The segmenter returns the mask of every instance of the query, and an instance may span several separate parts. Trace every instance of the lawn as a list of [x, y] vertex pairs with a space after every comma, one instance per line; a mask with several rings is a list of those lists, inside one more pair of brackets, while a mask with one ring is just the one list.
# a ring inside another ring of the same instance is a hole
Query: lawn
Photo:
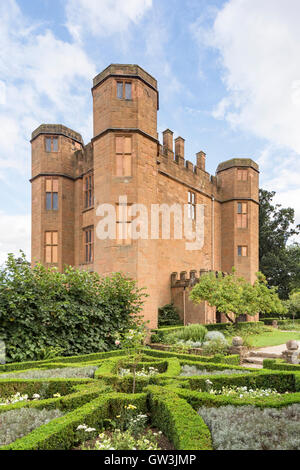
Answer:
[[265, 332], [257, 335], [249, 336], [249, 341], [252, 346], [257, 348], [261, 348], [263, 347], [280, 345], [285, 343], [289, 340], [294, 339], [300, 341], [300, 332], [287, 332], [278, 330], [274, 330], [269, 332]]

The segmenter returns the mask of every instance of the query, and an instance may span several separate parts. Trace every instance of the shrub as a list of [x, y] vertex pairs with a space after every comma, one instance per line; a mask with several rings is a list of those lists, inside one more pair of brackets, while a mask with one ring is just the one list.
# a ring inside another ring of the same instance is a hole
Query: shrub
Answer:
[[189, 341], [198, 342], [202, 343], [207, 333], [207, 329], [202, 325], [198, 324], [191, 324], [178, 331], [175, 332], [167, 337], [173, 339], [171, 338], [177, 339], [177, 341], [181, 340], [185, 341]]
[[32, 408], [22, 408], [14, 410], [8, 411], [0, 414], [0, 446], [6, 445], [12, 443], [17, 439], [28, 434], [35, 429], [47, 423], [56, 418], [63, 416], [62, 412], [58, 410], [40, 410]]
[[135, 320], [142, 308], [144, 295], [141, 290], [137, 288], [136, 282], [118, 273], [113, 274], [109, 277], [101, 277], [96, 273], [91, 273], [68, 266], [62, 274], [55, 269], [49, 269], [37, 264], [32, 270], [23, 253], [21, 258], [16, 259], [13, 255], [9, 255], [6, 265], [0, 272], [0, 338], [5, 342], [7, 359], [13, 362], [35, 359], [53, 352], [56, 348], [61, 348], [70, 355], [103, 351], [115, 348], [114, 337], [116, 331], [121, 332], [125, 331], [135, 324]]
[[203, 351], [204, 353], [209, 355], [222, 354], [226, 354], [228, 351], [229, 345], [228, 343], [225, 339], [217, 338], [216, 339], [206, 342], [203, 345]]
[[34, 379], [57, 378], [93, 378], [96, 370], [98, 366], [90, 366], [86, 367], [79, 367], [75, 368], [71, 367], [52, 369], [43, 370], [39, 369], [35, 369], [22, 372], [4, 374], [0, 374], [0, 379], [10, 379], [14, 378], [21, 379]]
[[219, 339], [225, 341], [226, 341], [224, 334], [218, 331], [210, 331], [206, 334], [205, 339], [205, 341], [209, 341]]
[[295, 404], [279, 410], [270, 408], [261, 409], [254, 406], [227, 406], [215, 408], [200, 407], [199, 413], [211, 431], [214, 448], [218, 450], [299, 450], [300, 446], [300, 404]]
[[168, 304], [158, 309], [158, 326], [160, 327], [168, 325], [181, 325], [182, 323], [176, 308], [173, 304]]
[[215, 370], [200, 369], [196, 366], [184, 365], [181, 370], [180, 376], [184, 376], [203, 375], [214, 375], [227, 374], [231, 375], [236, 374], [241, 374], [250, 373], [250, 371], [229, 369]]

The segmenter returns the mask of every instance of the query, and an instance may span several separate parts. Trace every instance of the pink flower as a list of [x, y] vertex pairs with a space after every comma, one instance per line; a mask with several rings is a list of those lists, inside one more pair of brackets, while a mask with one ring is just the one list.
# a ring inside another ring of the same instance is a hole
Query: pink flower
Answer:
[[115, 346], [116, 344], [117, 346], [120, 345], [120, 341], [118, 340], [116, 340], [115, 342]]

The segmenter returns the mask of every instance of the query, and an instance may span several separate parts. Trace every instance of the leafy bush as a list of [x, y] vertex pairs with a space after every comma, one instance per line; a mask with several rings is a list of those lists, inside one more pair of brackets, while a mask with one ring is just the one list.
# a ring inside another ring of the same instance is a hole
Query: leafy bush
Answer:
[[40, 410], [32, 408], [23, 408], [9, 411], [0, 414], [0, 446], [6, 445], [12, 443], [17, 439], [28, 434], [35, 429], [47, 423], [56, 418], [63, 416], [62, 412], [58, 410], [45, 410], [47, 409]]
[[35, 369], [22, 372], [5, 374], [0, 374], [0, 379], [10, 379], [14, 378], [21, 379], [33, 379], [56, 378], [93, 378], [97, 366], [89, 366], [87, 367], [67, 368], [62, 368], [42, 370]]
[[181, 325], [182, 323], [176, 308], [173, 304], [168, 304], [158, 309], [158, 326], [160, 327], [168, 325]]
[[211, 375], [230, 374], [228, 375], [237, 374], [241, 374], [250, 373], [250, 371], [229, 369], [215, 370], [200, 369], [196, 366], [184, 365], [181, 370], [180, 376], [184, 376], [203, 375]]
[[225, 341], [226, 341], [224, 334], [218, 331], [210, 331], [206, 334], [205, 339], [205, 341], [209, 341], [219, 339]]
[[96, 273], [91, 273], [68, 266], [63, 273], [58, 272], [55, 268], [51, 269], [38, 265], [31, 269], [23, 253], [21, 258], [16, 259], [13, 255], [9, 255], [6, 265], [0, 272], [0, 338], [6, 343], [6, 353], [8, 360], [16, 362], [38, 358], [58, 348], [62, 348], [68, 355], [93, 352], [115, 348], [114, 337], [116, 331], [121, 332], [125, 331], [133, 325], [142, 308], [144, 295], [141, 290], [137, 288], [136, 282], [125, 277], [119, 273], [114, 274], [109, 277], [101, 277]]
[[220, 338], [216, 338], [216, 339], [208, 341], [203, 344], [203, 352], [206, 354], [211, 355], [220, 354], [224, 354], [228, 353], [229, 345], [225, 338], [224, 339]]
[[176, 331], [167, 337], [178, 341], [180, 340], [187, 341], [199, 342], [202, 343], [207, 333], [207, 329], [202, 325], [198, 324], [191, 324], [178, 331]]
[[279, 410], [270, 408], [261, 409], [254, 406], [226, 406], [215, 408], [200, 407], [199, 414], [208, 426], [211, 432], [213, 441], [213, 445], [216, 450], [300, 450], [300, 404], [295, 404]]

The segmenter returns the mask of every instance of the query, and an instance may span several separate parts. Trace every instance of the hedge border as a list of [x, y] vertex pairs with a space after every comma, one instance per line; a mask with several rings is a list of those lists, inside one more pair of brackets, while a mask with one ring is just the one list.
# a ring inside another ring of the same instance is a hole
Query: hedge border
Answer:
[[264, 359], [263, 362], [263, 368], [268, 369], [274, 370], [278, 370], [295, 371], [300, 373], [300, 364], [292, 364], [284, 362], [284, 360], [280, 359]]
[[158, 427], [170, 441], [172, 441], [177, 450], [213, 450], [211, 435], [209, 430], [204, 421], [187, 402], [187, 401], [181, 398], [175, 393], [162, 387], [154, 386], [148, 386], [146, 390], [148, 392], [149, 404], [153, 425]]
[[113, 413], [120, 411], [120, 406], [127, 404], [134, 404], [141, 411], [147, 411], [147, 397], [146, 393], [132, 395], [120, 394], [114, 393], [102, 395], [65, 415], [37, 428], [27, 435], [6, 446], [0, 447], [0, 450], [68, 450], [80, 443], [76, 434], [76, 429], [79, 425], [84, 423], [95, 428], [100, 431], [104, 424], [105, 420], [109, 419]]

